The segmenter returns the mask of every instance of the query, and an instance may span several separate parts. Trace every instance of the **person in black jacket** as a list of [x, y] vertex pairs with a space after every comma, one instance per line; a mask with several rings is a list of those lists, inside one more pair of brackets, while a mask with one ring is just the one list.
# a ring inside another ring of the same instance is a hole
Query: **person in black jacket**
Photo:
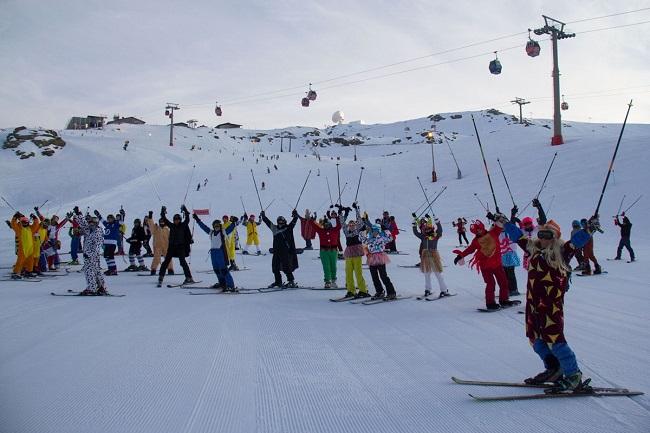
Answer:
[[298, 268], [298, 262], [294, 238], [293, 235], [293, 230], [298, 220], [299, 216], [295, 208], [292, 213], [292, 220], [288, 225], [286, 219], [282, 216], [277, 217], [276, 224], [273, 224], [266, 216], [264, 211], [260, 212], [260, 217], [273, 233], [273, 246], [272, 269], [275, 280], [268, 288], [279, 287], [283, 287], [281, 273], [284, 272], [288, 281], [284, 287], [298, 287], [294, 280], [293, 271]]
[[621, 238], [619, 243], [615, 260], [621, 260], [621, 255], [623, 247], [626, 248], [630, 256], [630, 261], [633, 262], [635, 261], [635, 254], [631, 246], [630, 240], [632, 224], [624, 212], [620, 215], [624, 218], [622, 222], [620, 221], [618, 216], [616, 216], [614, 221], [615, 225], [620, 226]]
[[160, 269], [158, 281], [158, 286], [161, 286], [168, 266], [173, 257], [178, 258], [183, 269], [185, 277], [184, 284], [194, 283], [190, 269], [185, 258], [189, 256], [191, 247], [191, 243], [193, 243], [191, 232], [189, 226], [190, 215], [185, 205], [181, 205], [181, 210], [185, 218], [181, 219], [181, 214], [174, 214], [172, 223], [166, 217], [166, 206], [161, 207], [161, 219], [170, 229], [167, 253]]
[[[140, 271], [148, 271], [148, 268], [145, 266], [143, 257], [141, 251], [143, 244], [146, 240], [146, 235], [140, 219], [135, 219], [133, 229], [130, 237], [125, 239], [126, 242], [130, 244], [128, 253], [130, 265], [125, 270], [125, 272]], [[134, 264], [137, 256], [138, 266]]]

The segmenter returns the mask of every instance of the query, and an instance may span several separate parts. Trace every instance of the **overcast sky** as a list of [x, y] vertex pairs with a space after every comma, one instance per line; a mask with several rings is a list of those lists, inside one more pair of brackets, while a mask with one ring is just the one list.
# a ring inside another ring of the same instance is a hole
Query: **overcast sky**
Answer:
[[[388, 122], [425, 116], [434, 113], [495, 107], [513, 113], [518, 109], [508, 102], [515, 97], [531, 98], [523, 113], [537, 117], [552, 117], [551, 42], [541, 41], [541, 56], [532, 59], [525, 54], [526, 34], [337, 80], [330, 79], [542, 26], [542, 13], [567, 22], [649, 7], [650, 1], [476, 1], [464, 0], [430, 1], [201, 0], [101, 0], [0, 0], [0, 127], [23, 125], [62, 128], [71, 116], [92, 114], [136, 116], [152, 124], [165, 124], [164, 107], [166, 102], [180, 103], [177, 120], [195, 119], [210, 126], [228, 120], [254, 129], [299, 125], [324, 126], [335, 110], [344, 110], [347, 120]], [[562, 113], [567, 120], [622, 122], [630, 98], [636, 100], [629, 122], [650, 123], [650, 24], [581, 34], [587, 30], [650, 21], [650, 10], [567, 25], [578, 36], [559, 42], [561, 85], [571, 110]], [[492, 54], [372, 80], [342, 85], [368, 78], [496, 51], [503, 65], [502, 75], [491, 75], [487, 69]], [[320, 96], [309, 108], [300, 107], [300, 97], [311, 81]], [[222, 102], [224, 117], [214, 116], [214, 102]]]

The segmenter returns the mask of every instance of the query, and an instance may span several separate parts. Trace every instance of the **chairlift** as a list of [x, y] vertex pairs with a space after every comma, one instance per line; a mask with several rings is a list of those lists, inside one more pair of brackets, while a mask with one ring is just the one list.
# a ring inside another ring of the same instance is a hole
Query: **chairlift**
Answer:
[[561, 111], [562, 110], [564, 110], [565, 111], [569, 109], [569, 105], [568, 103], [564, 101], [564, 95], [562, 95]]
[[165, 116], [169, 117], [170, 115], [170, 114], [169, 110], [165, 110]]
[[301, 101], [301, 105], [304, 107], [309, 107], [310, 103], [310, 99], [307, 97], [303, 97]]
[[216, 116], [222, 116], [222, 110], [220, 106], [218, 105], [218, 101], [216, 104], [215, 111]]
[[492, 74], [496, 75], [500, 74], [502, 70], [502, 66], [499, 60], [498, 61], [497, 51], [495, 51], [495, 59], [490, 62], [489, 65], [489, 69]]
[[527, 55], [531, 57], [535, 57], [539, 55], [540, 53], [541, 48], [539, 43], [531, 38], [530, 34], [531, 30], [529, 29], [528, 28], [529, 34], [529, 40], [526, 45], [526, 51]]
[[311, 86], [313, 85], [310, 82], [309, 86], [309, 90], [307, 93], [307, 98], [311, 101], [315, 101], [317, 97], [317, 95], [316, 91], [312, 90]]

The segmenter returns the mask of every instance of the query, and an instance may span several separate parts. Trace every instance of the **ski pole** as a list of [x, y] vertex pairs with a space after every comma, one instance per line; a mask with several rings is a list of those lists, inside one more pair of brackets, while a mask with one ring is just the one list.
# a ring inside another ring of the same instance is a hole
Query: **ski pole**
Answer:
[[620, 215], [623, 204], [626, 197], [626, 194], [624, 194], [619, 205], [616, 216], [618, 216]]
[[339, 198], [339, 206], [341, 203], [340, 204], [341, 189], [340, 180], [339, 165], [341, 164], [337, 163], [336, 165], [337, 173], [337, 179]]
[[247, 214], [243, 200], [242, 196], [240, 194], [240, 201], [242, 205], [243, 211], [244, 209], [244, 214]]
[[50, 200], [48, 199], [47, 199], [39, 206], [37, 207], [40, 209]]
[[536, 195], [535, 198], [538, 199], [541, 193], [544, 188], [548, 177], [555, 160], [557, 156], [557, 152], [556, 151], [550, 165], [544, 178], [541, 186], [540, 189]]
[[594, 217], [598, 215], [599, 209], [609, 180], [617, 154], [623, 134], [626, 124], [630, 110], [632, 106], [632, 100], [630, 100], [625, 118], [619, 135], [618, 139], [607, 173], [606, 177], [596, 209], [594, 213]]
[[625, 214], [626, 213], [644, 196], [642, 195], [640, 195], [629, 207], [624, 210]]
[[192, 181], [195, 168], [195, 165], [193, 165], [193, 166], [190, 178], [187, 185], [186, 192], [184, 197], [183, 204], [187, 203], [186, 202], [186, 199], [188, 194], [190, 185]]
[[[438, 198], [442, 195], [447, 188], [447, 186], [444, 186], [441, 191], [437, 194], [431, 202], [431, 206], [435, 203]], [[424, 211], [422, 211], [418, 217], [418, 219], [426, 212], [426, 208]], [[433, 211], [432, 212], [433, 214]]]
[[271, 201], [264, 210], [265, 213], [267, 209], [274, 203], [275, 199], [271, 200]]
[[515, 206], [516, 206], [514, 199], [505, 174], [501, 164], [499, 158], [497, 158], [497, 161], [504, 179], [506, 185], [514, 207]]
[[1, 195], [0, 197], [10, 208], [16, 212], [18, 211], [3, 197]]
[[258, 199], [259, 205], [260, 205], [260, 209], [263, 210], [264, 208], [262, 205], [260, 197], [259, 192], [254, 175], [253, 171], [254, 170], [250, 169], [255, 188]]
[[554, 201], [555, 197], [555, 195], [552, 196], [547, 209], [546, 210], [546, 214], [549, 215], [550, 215], [550, 211]]
[[483, 209], [484, 209], [487, 213], [488, 209], [484, 204], [479, 198], [477, 194], [478, 193], [475, 193], [473, 194], [476, 199], [481, 205]]
[[[345, 191], [348, 185], [348, 182], [345, 182], [344, 186], [340, 193], [342, 195]], [[339, 196], [338, 201], [339, 205], [341, 205], [341, 196]]]
[[358, 183], [355, 195], [354, 202], [356, 202], [358, 197], [359, 188], [360, 186], [361, 180], [363, 173], [364, 168], [362, 165], [361, 169]]
[[162, 203], [162, 201], [158, 191], [155, 185], [149, 176], [147, 168], [145, 168], [145, 173], [147, 178], [151, 184], [157, 197], [158, 198], [160, 203]]
[[427, 202], [428, 206], [425, 210], [427, 209], [431, 211], [431, 213], [434, 213], [431, 207], [431, 204], [426, 193], [419, 177], [420, 176], [416, 176], [416, 177]]
[[294, 205], [293, 209], [297, 209], [297, 207], [301, 198], [305, 188], [308, 180], [310, 176], [312, 171], [310, 169], [302, 188], [295, 206]]
[[330, 199], [330, 203], [333, 207], [332, 195], [331, 197], [331, 191], [329, 183], [328, 177], [326, 177], [326, 181], [328, 189], [329, 199]]
[[496, 212], [499, 213], [499, 208], [497, 202], [490, 175], [489, 170], [487, 165], [479, 135], [473, 115], [471, 115], [472, 120], [480, 150], [489, 184], [493, 198], [495, 206]]

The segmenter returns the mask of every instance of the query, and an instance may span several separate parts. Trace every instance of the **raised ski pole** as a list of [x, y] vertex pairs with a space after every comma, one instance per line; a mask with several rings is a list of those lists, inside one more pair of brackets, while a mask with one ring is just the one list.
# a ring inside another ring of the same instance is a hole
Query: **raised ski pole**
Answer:
[[311, 174], [311, 170], [309, 170], [307, 177], [304, 183], [302, 188], [295, 206], [293, 208], [294, 210], [298, 208], [297, 207], [302, 196], [304, 190], [306, 186], [308, 180]]
[[331, 195], [331, 191], [328, 178], [326, 175], [326, 182], [327, 184], [329, 197], [330, 201], [330, 205], [333, 206], [332, 196]]
[[642, 195], [640, 195], [631, 205], [626, 208], [623, 212], [627, 213], [638, 201], [644, 196]]
[[428, 198], [428, 197], [424, 188], [418, 175], [416, 177], [427, 202], [428, 207], [424, 210], [428, 210], [427, 209], [431, 211], [431, 213], [434, 213], [431, 207], [432, 205]]
[[151, 184], [157, 197], [158, 198], [160, 203], [162, 203], [162, 201], [158, 191], [155, 185], [150, 178], [148, 172], [147, 168], [145, 168], [145, 173], [147, 178]]
[[244, 209], [244, 214], [247, 214], [243, 200], [242, 196], [240, 194], [240, 201], [242, 205], [243, 211]]
[[555, 152], [554, 156], [544, 178], [540, 188], [538, 192], [535, 197], [537, 200], [545, 186], [546, 182], [551, 170], [555, 160], [557, 156], [557, 152]]
[[185, 196], [184, 197], [183, 204], [187, 203], [186, 202], [186, 199], [189, 191], [190, 185], [192, 181], [195, 169], [195, 165], [193, 165], [193, 166], [186, 190]]
[[497, 161], [504, 179], [506, 185], [514, 207], [516, 205], [508, 183], [507, 178], [502, 167], [501, 163], [499, 158], [497, 158]]
[[264, 210], [265, 213], [267, 209], [271, 207], [270, 206], [274, 203], [275, 199], [271, 200], [271, 201]]
[[341, 190], [340, 194], [341, 194], [338, 199], [339, 204], [341, 204], [341, 196], [345, 191], [348, 185], [348, 182], [345, 182], [345, 183], [342, 190]]
[[477, 194], [478, 193], [475, 193], [473, 194], [476, 199], [480, 204], [485, 211], [488, 212], [489, 210], [479, 198]]
[[18, 211], [3, 197], [1, 195], [0, 197], [10, 208], [16, 212]]
[[254, 185], [258, 199], [259, 204], [262, 211], [264, 210], [264, 208], [261, 201], [258, 188], [256, 182], [253, 171], [251, 168], [251, 173]]
[[471, 116], [476, 135], [477, 139], [484, 165], [489, 184], [493, 198], [495, 206], [496, 212], [499, 213], [499, 208], [497, 202], [490, 175], [489, 170], [487, 165], [479, 135], [473, 115]]
[[620, 215], [623, 204], [626, 197], [626, 194], [624, 194], [619, 205], [619, 207], [617, 211], [616, 216], [617, 218]]
[[46, 200], [39, 206], [37, 207], [40, 209], [50, 200], [48, 199]]
[[454, 154], [452, 149], [446, 136], [443, 133], [443, 136], [447, 145], [449, 149], [453, 159], [457, 168], [457, 179], [461, 179], [462, 178], [462, 174], [457, 161]]
[[604, 184], [594, 213], [594, 217], [598, 215], [599, 209], [609, 180], [617, 154], [623, 134], [626, 124], [630, 110], [632, 106], [632, 100], [630, 100], [625, 118], [623, 123], [613, 155], [609, 166]]
[[[437, 200], [444, 192], [447, 188], [447, 186], [444, 186], [441, 190], [434, 198], [431, 202], [431, 206], [433, 206], [433, 205]], [[421, 212], [419, 216], [418, 215], [418, 220], [426, 211], [426, 207], [425, 210]], [[427, 204], [426, 202], [425, 204]], [[433, 214], [433, 211], [432, 212]]]
[[337, 174], [338, 191], [339, 195], [339, 206], [341, 203], [340, 204], [341, 191], [340, 179], [339, 166], [340, 164], [338, 163], [336, 164]]
[[361, 169], [358, 183], [355, 195], [354, 202], [356, 203], [358, 196], [360, 186], [363, 173], [364, 168], [362, 165]]

